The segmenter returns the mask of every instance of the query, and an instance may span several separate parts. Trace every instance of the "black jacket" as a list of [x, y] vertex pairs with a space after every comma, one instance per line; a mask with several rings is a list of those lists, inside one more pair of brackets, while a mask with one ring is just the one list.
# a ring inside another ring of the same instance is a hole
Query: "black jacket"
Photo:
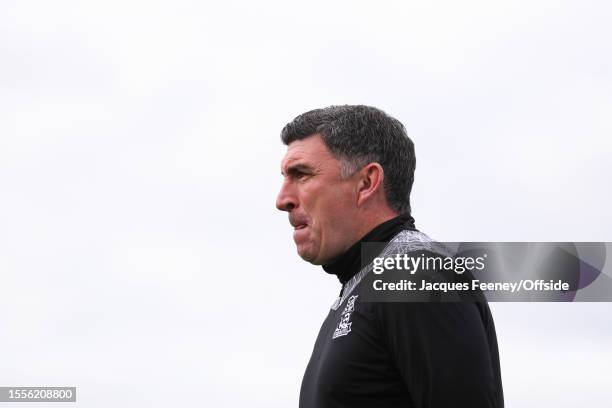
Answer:
[[496, 336], [491, 312], [486, 302], [418, 303], [365, 302], [359, 275], [363, 273], [360, 256], [361, 242], [387, 242], [401, 232], [407, 237], [422, 240], [425, 235], [415, 230], [410, 217], [398, 217], [378, 226], [332, 264], [323, 266], [326, 271], [337, 275], [343, 285], [341, 295], [330, 311], [321, 328], [303, 379], [299, 404], [300, 408], [362, 407], [373, 408], [416, 407], [420, 408], [457, 407], [466, 408], [503, 407], [503, 395]]

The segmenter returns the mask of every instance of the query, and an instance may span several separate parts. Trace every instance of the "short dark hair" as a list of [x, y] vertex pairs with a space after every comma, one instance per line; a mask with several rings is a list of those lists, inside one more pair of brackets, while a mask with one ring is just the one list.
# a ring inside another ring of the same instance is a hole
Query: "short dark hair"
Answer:
[[389, 206], [400, 214], [411, 214], [410, 195], [413, 183], [416, 163], [414, 146], [401, 122], [377, 108], [363, 105], [339, 105], [309, 111], [298, 116], [284, 127], [281, 133], [281, 140], [285, 145], [317, 134], [321, 135], [323, 141], [332, 154], [340, 160], [343, 166], [343, 176], [348, 176], [369, 163], [376, 162], [382, 166], [385, 176], [383, 187]]

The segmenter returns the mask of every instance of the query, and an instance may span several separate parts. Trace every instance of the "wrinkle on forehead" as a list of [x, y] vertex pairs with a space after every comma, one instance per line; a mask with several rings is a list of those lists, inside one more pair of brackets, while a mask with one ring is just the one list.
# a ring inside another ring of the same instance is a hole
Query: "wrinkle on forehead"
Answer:
[[325, 146], [319, 136], [314, 136], [306, 139], [293, 141], [288, 147], [286, 155], [281, 162], [281, 173], [286, 174], [288, 167], [295, 165], [302, 165], [310, 167], [314, 169], [320, 169], [325, 163], [334, 159]]
[[287, 152], [281, 163], [281, 173], [285, 174], [290, 167], [303, 165], [317, 171], [321, 171], [325, 168], [336, 169], [340, 169], [340, 163], [331, 153], [327, 148], [320, 136], [316, 135], [310, 137], [292, 142], [287, 147]]

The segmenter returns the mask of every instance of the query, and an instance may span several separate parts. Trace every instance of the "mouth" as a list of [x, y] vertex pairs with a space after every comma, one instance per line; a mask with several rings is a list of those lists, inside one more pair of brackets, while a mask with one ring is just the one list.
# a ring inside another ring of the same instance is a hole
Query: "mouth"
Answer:
[[307, 241], [310, 234], [309, 230], [307, 229], [308, 225], [309, 224], [297, 224], [297, 222], [294, 226], [293, 234], [293, 238], [295, 242], [298, 246], [303, 244]]
[[294, 231], [301, 230], [307, 227], [308, 225], [308, 221], [306, 217], [295, 214], [290, 214], [289, 218], [289, 222], [290, 224], [294, 229]]

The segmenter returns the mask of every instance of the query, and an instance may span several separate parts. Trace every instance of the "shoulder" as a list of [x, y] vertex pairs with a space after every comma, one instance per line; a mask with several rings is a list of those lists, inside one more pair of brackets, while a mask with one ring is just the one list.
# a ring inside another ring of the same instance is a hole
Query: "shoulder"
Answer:
[[450, 249], [443, 244], [434, 240], [424, 233], [417, 230], [402, 230], [391, 239], [385, 251], [392, 254], [399, 253], [419, 252], [424, 251], [436, 254], [442, 256], [450, 256], [452, 253]]

